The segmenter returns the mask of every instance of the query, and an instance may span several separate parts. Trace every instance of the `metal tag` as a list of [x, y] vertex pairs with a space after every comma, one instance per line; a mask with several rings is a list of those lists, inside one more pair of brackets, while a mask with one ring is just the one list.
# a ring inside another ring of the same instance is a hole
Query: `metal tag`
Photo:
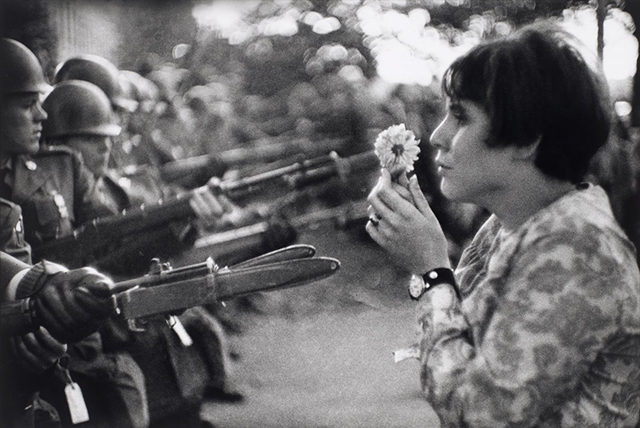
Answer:
[[183, 347], [188, 347], [192, 345], [193, 341], [191, 337], [188, 333], [183, 325], [177, 317], [171, 314], [167, 320], [167, 322], [171, 328], [178, 337]]
[[90, 420], [88, 410], [79, 385], [76, 382], [66, 383], [64, 390], [70, 413], [71, 420], [74, 425], [89, 421]]

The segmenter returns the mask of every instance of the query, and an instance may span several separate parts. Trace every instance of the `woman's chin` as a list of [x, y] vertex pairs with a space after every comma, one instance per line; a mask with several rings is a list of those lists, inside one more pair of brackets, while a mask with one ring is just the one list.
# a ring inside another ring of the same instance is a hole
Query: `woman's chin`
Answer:
[[460, 196], [459, 192], [455, 185], [454, 185], [448, 180], [442, 179], [440, 188], [443, 195], [448, 199], [453, 201], [457, 201]]

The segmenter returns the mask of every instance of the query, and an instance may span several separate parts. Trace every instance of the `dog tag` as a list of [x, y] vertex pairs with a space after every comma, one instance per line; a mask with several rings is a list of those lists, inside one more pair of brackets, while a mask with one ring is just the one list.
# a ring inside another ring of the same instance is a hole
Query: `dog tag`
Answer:
[[89, 421], [89, 415], [80, 386], [76, 382], [66, 383], [64, 390], [70, 413], [71, 420], [73, 424], [78, 424]]

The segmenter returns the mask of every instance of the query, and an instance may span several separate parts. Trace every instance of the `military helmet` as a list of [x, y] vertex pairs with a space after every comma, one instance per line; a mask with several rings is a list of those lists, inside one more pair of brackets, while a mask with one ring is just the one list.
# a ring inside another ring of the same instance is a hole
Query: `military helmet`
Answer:
[[56, 68], [54, 75], [54, 83], [57, 83], [68, 80], [82, 80], [87, 81], [96, 85], [105, 93], [113, 105], [131, 111], [135, 110], [135, 101], [127, 98], [121, 85], [119, 70], [115, 65], [105, 58], [100, 56], [89, 54], [82, 54], [63, 61]]
[[0, 38], [0, 93], [5, 94], [34, 93], [42, 93], [46, 92], [51, 88], [46, 81], [44, 75], [42, 67], [34, 53], [21, 43], [15, 40], [7, 38]]
[[43, 101], [43, 109], [48, 113], [48, 118], [43, 124], [42, 136], [46, 139], [71, 136], [82, 135], [116, 136], [120, 134], [121, 128], [116, 124], [111, 105], [108, 98], [100, 88], [89, 82], [78, 80], [68, 80], [55, 85], [53, 89]]

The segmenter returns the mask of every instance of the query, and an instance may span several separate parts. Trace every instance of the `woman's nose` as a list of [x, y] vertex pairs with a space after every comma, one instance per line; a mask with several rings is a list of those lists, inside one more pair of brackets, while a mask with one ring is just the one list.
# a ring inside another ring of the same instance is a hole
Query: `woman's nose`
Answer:
[[448, 145], [449, 138], [447, 130], [446, 120], [443, 120], [433, 132], [430, 137], [429, 141], [431, 145], [441, 150], [445, 149]]

